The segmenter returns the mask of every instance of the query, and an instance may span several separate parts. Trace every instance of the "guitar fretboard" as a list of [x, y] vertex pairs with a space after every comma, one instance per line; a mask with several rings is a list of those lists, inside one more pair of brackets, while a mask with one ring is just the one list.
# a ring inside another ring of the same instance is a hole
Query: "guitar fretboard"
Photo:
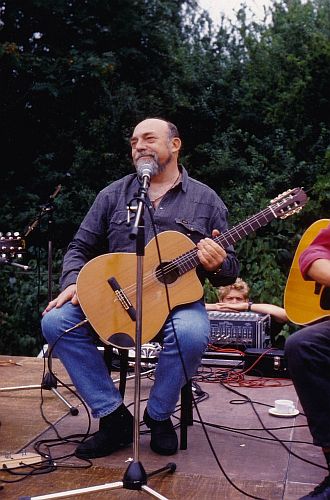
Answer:
[[[266, 225], [277, 216], [275, 213], [270, 206], [239, 224], [221, 234], [213, 239], [225, 249], [261, 227]], [[197, 247], [174, 259], [170, 265], [164, 266], [163, 271], [171, 270], [175, 267], [179, 275], [181, 275], [197, 267], [200, 263], [197, 255]]]

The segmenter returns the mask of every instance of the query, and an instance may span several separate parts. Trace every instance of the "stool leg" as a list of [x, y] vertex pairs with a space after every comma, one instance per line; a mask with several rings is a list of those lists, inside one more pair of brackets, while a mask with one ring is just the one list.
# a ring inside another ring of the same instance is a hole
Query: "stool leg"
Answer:
[[120, 357], [120, 375], [119, 390], [122, 397], [124, 399], [126, 384], [128, 368], [128, 350], [126, 349], [119, 349]]
[[184, 450], [187, 449], [187, 431], [188, 425], [193, 425], [193, 407], [192, 402], [193, 404], [192, 397], [192, 381], [190, 380], [182, 387], [181, 392], [181, 400], [180, 423], [180, 449]]
[[113, 355], [113, 347], [111, 346], [105, 346], [104, 349], [104, 358], [106, 365], [108, 369], [109, 375], [111, 376], [112, 367]]
[[[123, 399], [124, 398], [126, 386], [126, 380], [128, 369], [128, 349], [118, 349], [119, 356], [120, 362], [120, 372], [119, 391]], [[113, 359], [113, 346], [106, 346], [104, 350], [104, 357], [110, 376], [111, 376], [112, 363]]]

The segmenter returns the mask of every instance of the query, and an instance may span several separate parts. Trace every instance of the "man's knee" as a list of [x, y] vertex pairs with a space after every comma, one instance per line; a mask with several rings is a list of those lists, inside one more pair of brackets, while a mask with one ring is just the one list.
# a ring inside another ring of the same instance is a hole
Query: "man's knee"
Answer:
[[58, 315], [58, 310], [54, 309], [51, 310], [42, 317], [41, 326], [43, 335], [49, 343], [52, 343], [53, 338], [56, 336], [57, 325], [58, 321], [57, 319]]
[[311, 327], [306, 327], [293, 334], [286, 340], [285, 345], [285, 354], [288, 360], [289, 365], [296, 365], [310, 363], [311, 359], [315, 358], [315, 353], [318, 352], [317, 346], [318, 344], [318, 339], [312, 335]]
[[285, 354], [286, 356], [290, 356], [292, 352], [294, 352], [296, 348], [299, 341], [296, 335], [294, 334], [292, 334], [286, 339], [284, 348]]

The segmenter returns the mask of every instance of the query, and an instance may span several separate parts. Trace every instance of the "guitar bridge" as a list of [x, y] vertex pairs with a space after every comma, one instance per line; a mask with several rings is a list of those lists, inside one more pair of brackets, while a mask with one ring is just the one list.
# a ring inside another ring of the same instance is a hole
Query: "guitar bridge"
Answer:
[[127, 296], [122, 289], [117, 281], [114, 277], [108, 278], [108, 282], [111, 287], [116, 295], [119, 301], [124, 309], [128, 314], [132, 321], [136, 321], [136, 311], [133, 305], [130, 301]]

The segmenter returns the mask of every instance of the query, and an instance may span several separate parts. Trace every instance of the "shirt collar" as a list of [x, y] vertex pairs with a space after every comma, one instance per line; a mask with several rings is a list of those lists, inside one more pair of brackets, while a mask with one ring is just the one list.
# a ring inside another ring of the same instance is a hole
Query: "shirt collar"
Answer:
[[182, 164], [179, 164], [179, 168], [181, 172], [181, 179], [182, 191], [185, 192], [187, 191], [188, 185], [188, 173], [187, 171]]

